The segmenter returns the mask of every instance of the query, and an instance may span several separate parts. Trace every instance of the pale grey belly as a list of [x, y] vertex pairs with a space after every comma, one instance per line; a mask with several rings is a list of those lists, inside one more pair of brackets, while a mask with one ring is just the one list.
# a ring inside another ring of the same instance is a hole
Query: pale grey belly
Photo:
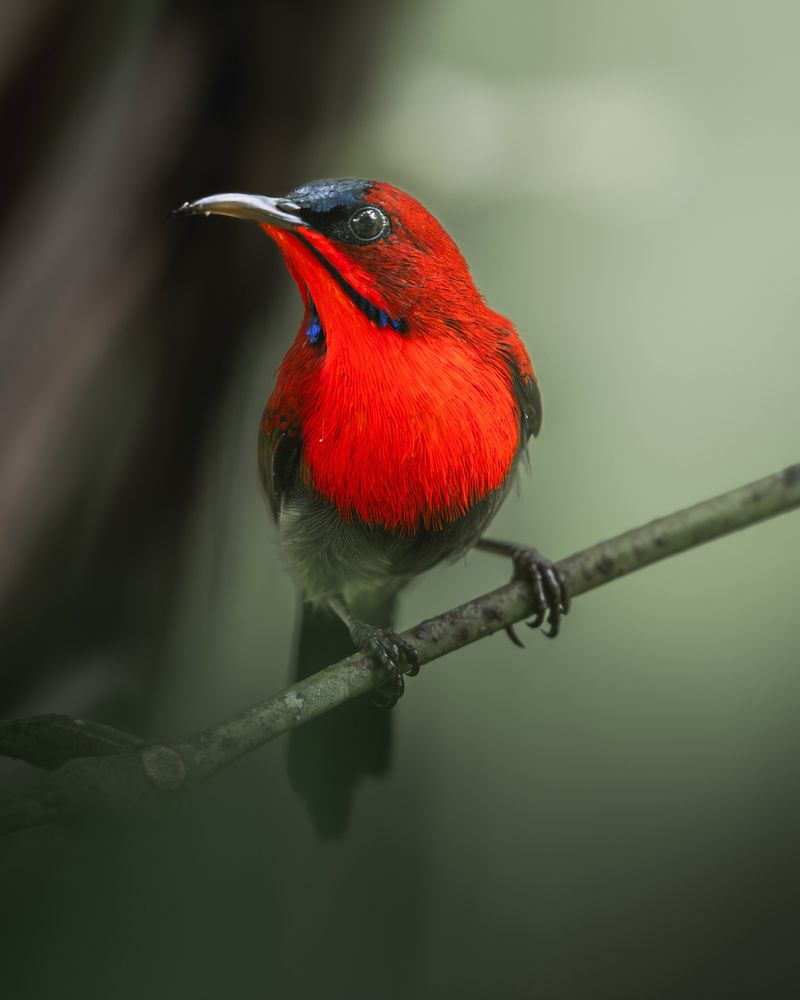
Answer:
[[336, 595], [342, 595], [351, 608], [371, 592], [396, 590], [411, 578], [441, 562], [457, 558], [476, 542], [498, 510], [508, 490], [513, 474], [501, 487], [474, 505], [468, 514], [438, 530], [422, 529], [414, 534], [400, 534], [354, 519], [343, 521], [334, 507], [323, 500], [309, 487], [300, 487], [291, 498], [284, 498], [278, 518], [282, 554], [289, 570], [298, 582], [307, 601], [320, 603]]

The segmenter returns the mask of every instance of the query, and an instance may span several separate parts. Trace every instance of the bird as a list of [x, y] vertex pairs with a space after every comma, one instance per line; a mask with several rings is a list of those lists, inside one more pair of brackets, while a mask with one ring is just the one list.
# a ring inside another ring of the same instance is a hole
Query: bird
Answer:
[[361, 697], [291, 732], [289, 772], [321, 837], [338, 837], [346, 830], [354, 789], [364, 774], [386, 774], [392, 753], [388, 712], [405, 690], [404, 677], [420, 670], [417, 649], [393, 630], [397, 595], [409, 580], [476, 547], [511, 558], [515, 577], [529, 582], [536, 611], [529, 625], [554, 638], [570, 606], [568, 579], [535, 549], [482, 537], [506, 496], [531, 440], [542, 427], [542, 396], [528, 353], [513, 323], [487, 306], [457, 245], [437, 219], [414, 197], [387, 182], [347, 177], [306, 182], [282, 197], [237, 193], [216, 194], [182, 204], [178, 215], [226, 216], [258, 223], [277, 245], [305, 308], [299, 329], [281, 364], [258, 431], [258, 468], [277, 529], [282, 558], [301, 595], [301, 614], [295, 642], [296, 680], [358, 649], [368, 652], [385, 674], [375, 707]]

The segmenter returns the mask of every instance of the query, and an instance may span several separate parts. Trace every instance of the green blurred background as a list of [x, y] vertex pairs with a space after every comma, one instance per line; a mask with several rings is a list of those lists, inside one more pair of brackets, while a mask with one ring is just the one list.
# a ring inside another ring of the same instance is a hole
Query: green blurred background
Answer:
[[[790, 2], [549, 2], [440, 0], [379, 12], [363, 4], [263, 5], [256, 21], [209, 6], [201, 31], [191, 5], [145, 4], [114, 20], [122, 54], [131, 58], [132, 38], [159, 38], [168, 55], [140, 127], [176, 108], [158, 150], [181, 128], [198, 136], [163, 172], [169, 181], [137, 202], [150, 227], [135, 260], [157, 270], [77, 395], [80, 483], [62, 486], [63, 502], [16, 563], [4, 610], [8, 713], [73, 710], [165, 737], [206, 725], [280, 689], [287, 679], [296, 598], [277, 558], [275, 536], [256, 482], [255, 435], [264, 399], [302, 310], [275, 248], [252, 226], [170, 220], [167, 210], [184, 199], [236, 188], [279, 194], [307, 178], [349, 175], [383, 178], [411, 191], [432, 209], [458, 241], [488, 302], [518, 323], [542, 383], [546, 422], [518, 491], [498, 516], [492, 534], [535, 544], [554, 558], [786, 466], [800, 458], [798, 312], [800, 10]], [[4, 842], [3, 994], [11, 997], [560, 997], [793, 996], [797, 994], [799, 678], [796, 629], [800, 515], [789, 515], [659, 565], [579, 599], [557, 643], [530, 633], [523, 652], [498, 635], [424, 669], [395, 713], [394, 773], [361, 786], [347, 839], [318, 844], [285, 775], [286, 741], [267, 746], [202, 789], [187, 806], [146, 830], [32, 831]], [[403, 627], [505, 582], [509, 566], [475, 553], [409, 587], [400, 606]], [[136, 511], [146, 510], [136, 565], [115, 547], [137, 514], [106, 512], [127, 481], [114, 462], [137, 469]], [[199, 74], [195, 100], [182, 102], [180, 58], [209, 66], [225, 38], [242, 76]], [[107, 183], [110, 197], [138, 188], [136, 155]], [[65, 168], [49, 147], [29, 149], [43, 174]], [[170, 428], [191, 413], [192, 462]], [[141, 427], [176, 442], [157, 462]], [[195, 298], [210, 293], [215, 301], [201, 338]], [[83, 66], [72, 35], [64, 79]], [[24, 229], [37, 261], [53, 245]], [[207, 101], [217, 109], [214, 129], [197, 128]], [[58, 299], [42, 329], [58, 338]], [[227, 153], [229, 118], [239, 122], [234, 156]], [[3, 335], [8, 348], [25, 331], [9, 323]], [[129, 96], [151, 77], [129, 73]], [[84, 42], [100, 7], [79, 24]], [[96, 163], [84, 132], [74, 144]], [[9, 788], [31, 775], [8, 769]], [[152, 330], [176, 346], [153, 348]], [[56, 364], [41, 348], [42, 373]]]

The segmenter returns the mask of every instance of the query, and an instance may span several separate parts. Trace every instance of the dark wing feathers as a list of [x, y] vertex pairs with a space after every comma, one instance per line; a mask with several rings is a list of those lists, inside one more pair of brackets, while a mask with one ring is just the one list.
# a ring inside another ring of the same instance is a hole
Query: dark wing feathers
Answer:
[[538, 384], [535, 378], [529, 374], [521, 371], [515, 362], [511, 360], [510, 365], [513, 387], [520, 413], [521, 436], [523, 448], [531, 436], [536, 437], [541, 427], [542, 417], [542, 399]]
[[258, 450], [259, 468], [262, 485], [267, 496], [273, 516], [277, 520], [283, 498], [288, 492], [292, 492], [299, 477], [302, 453], [302, 441], [298, 432], [278, 429], [265, 430], [262, 424], [259, 434]]

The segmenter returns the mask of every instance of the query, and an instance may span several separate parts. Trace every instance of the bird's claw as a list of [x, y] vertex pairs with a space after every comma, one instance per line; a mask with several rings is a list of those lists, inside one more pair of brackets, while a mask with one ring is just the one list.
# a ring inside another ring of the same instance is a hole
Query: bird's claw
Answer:
[[412, 644], [392, 631], [363, 624], [354, 638], [358, 645], [371, 655], [376, 664], [383, 669], [386, 675], [386, 682], [379, 685], [376, 690], [375, 703], [378, 707], [389, 710], [394, 707], [405, 691], [404, 674], [415, 677], [420, 671], [419, 653]]
[[522, 547], [513, 553], [514, 579], [522, 580], [528, 583], [532, 590], [535, 603], [535, 613], [533, 618], [526, 623], [530, 628], [539, 629], [546, 623], [547, 628], [542, 631], [549, 638], [555, 638], [559, 633], [562, 618], [568, 614], [571, 604], [566, 575], [535, 549]]

